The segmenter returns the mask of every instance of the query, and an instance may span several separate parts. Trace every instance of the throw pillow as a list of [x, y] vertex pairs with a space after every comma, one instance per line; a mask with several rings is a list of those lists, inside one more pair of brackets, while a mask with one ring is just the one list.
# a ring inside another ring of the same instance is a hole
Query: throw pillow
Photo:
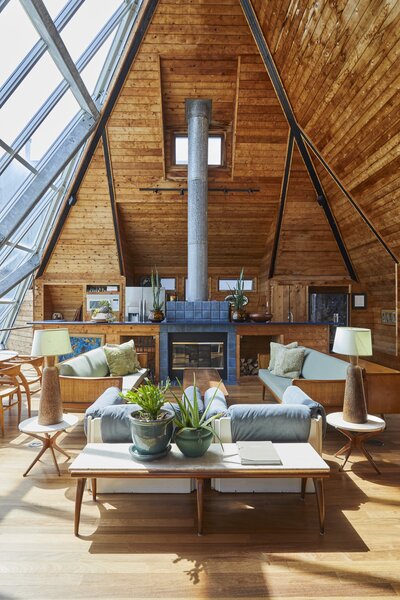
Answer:
[[274, 342], [270, 342], [270, 357], [269, 370], [272, 371], [275, 367], [275, 365], [276, 357], [279, 351], [283, 348], [297, 348], [298, 346], [298, 341], [287, 344], [286, 346], [282, 344]]
[[291, 349], [283, 347], [276, 356], [275, 367], [271, 372], [275, 375], [292, 379], [300, 376], [304, 358], [305, 348], [291, 348]]
[[137, 357], [133, 340], [119, 345], [106, 344], [103, 347], [111, 376], [124, 376], [139, 371], [141, 367]]

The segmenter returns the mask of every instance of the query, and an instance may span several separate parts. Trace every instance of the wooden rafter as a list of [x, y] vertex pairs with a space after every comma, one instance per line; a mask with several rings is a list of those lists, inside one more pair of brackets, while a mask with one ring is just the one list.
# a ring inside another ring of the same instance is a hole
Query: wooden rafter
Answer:
[[273, 86], [299, 150], [315, 190], [317, 196], [317, 200], [323, 209], [348, 272], [350, 276], [353, 280], [357, 280], [357, 276], [339, 229], [312, 161], [307, 147], [303, 138], [301, 130], [297, 122], [291, 105], [278, 72], [261, 27], [250, 0], [239, 0], [243, 11]]

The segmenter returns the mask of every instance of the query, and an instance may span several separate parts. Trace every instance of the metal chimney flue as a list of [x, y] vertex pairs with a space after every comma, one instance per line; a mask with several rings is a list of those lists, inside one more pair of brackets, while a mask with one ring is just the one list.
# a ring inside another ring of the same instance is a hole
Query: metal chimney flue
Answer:
[[208, 130], [211, 119], [212, 101], [208, 99], [198, 99], [192, 100], [186, 99], [186, 117], [188, 124], [188, 282], [186, 296], [186, 301], [201, 301], [208, 300]]

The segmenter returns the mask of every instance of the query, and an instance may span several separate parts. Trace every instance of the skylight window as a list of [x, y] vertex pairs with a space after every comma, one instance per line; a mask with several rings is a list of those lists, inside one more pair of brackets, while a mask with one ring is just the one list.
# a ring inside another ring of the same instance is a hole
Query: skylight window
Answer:
[[[208, 140], [208, 166], [223, 166], [223, 150], [224, 146], [223, 141], [223, 134], [210, 134]], [[175, 166], [186, 165], [188, 164], [188, 136], [183, 134], [174, 134], [174, 162]]]

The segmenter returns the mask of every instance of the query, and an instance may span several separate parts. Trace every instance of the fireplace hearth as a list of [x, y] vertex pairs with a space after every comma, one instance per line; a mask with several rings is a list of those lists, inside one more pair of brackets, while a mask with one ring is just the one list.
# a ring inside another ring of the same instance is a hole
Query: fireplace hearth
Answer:
[[206, 332], [181, 332], [168, 334], [169, 350], [169, 375], [171, 379], [179, 378], [182, 382], [184, 368], [206, 369], [211, 368], [218, 370], [222, 379], [226, 379], [227, 375], [226, 361], [227, 353], [227, 333], [219, 332], [214, 332], [210, 333]]

